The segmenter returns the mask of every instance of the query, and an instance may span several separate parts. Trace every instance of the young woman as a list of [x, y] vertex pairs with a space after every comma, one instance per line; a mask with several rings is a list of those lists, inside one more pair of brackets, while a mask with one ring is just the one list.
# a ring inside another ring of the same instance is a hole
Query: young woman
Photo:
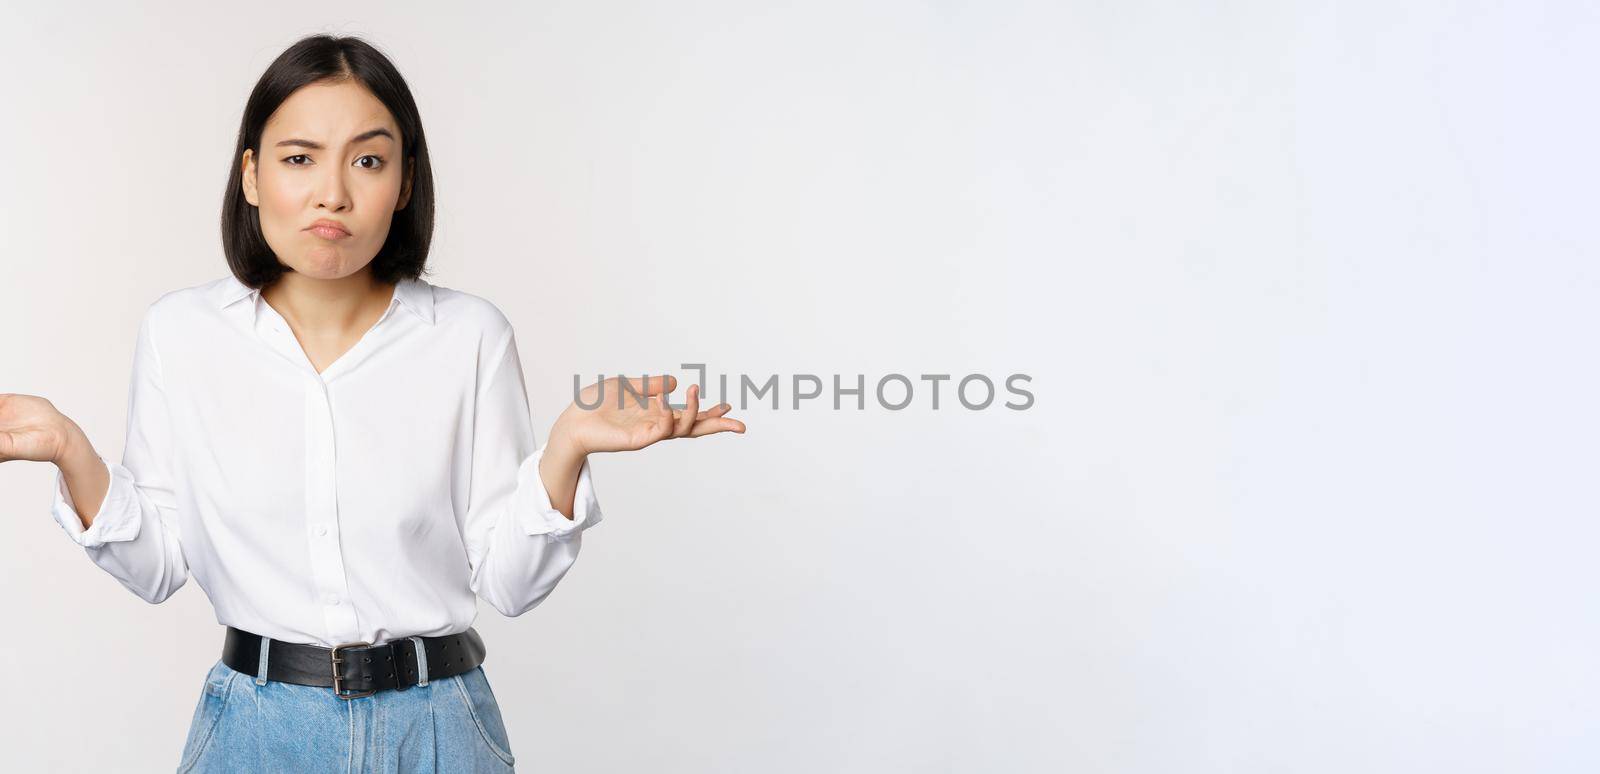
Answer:
[[98, 454], [81, 428], [38, 395], [0, 394], [0, 460], [50, 461], [58, 467], [52, 514], [95, 563], [144, 600], [161, 603], [194, 575], [226, 627], [223, 652], [206, 677], [179, 763], [179, 772], [471, 772], [512, 770], [515, 758], [482, 666], [486, 648], [472, 626], [480, 596], [504, 616], [520, 616], [546, 598], [578, 557], [582, 533], [602, 519], [586, 459], [590, 453], [638, 450], [661, 440], [746, 430], [722, 404], [702, 412], [692, 385], [681, 411], [669, 404], [673, 378], [606, 380], [591, 386], [556, 419], [544, 445], [536, 448], [515, 335], [504, 313], [484, 298], [422, 281], [433, 223], [433, 184], [421, 120], [407, 85], [386, 57], [359, 39], [316, 36], [298, 42], [270, 64], [245, 107], [224, 204], [222, 229], [228, 276], [166, 293], [148, 306], [136, 335], [124, 460], [118, 465]]

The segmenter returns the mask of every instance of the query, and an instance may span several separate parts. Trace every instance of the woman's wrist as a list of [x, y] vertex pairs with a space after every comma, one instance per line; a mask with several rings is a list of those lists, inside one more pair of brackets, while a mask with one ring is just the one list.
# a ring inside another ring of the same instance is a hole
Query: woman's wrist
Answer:
[[572, 419], [569, 410], [560, 416], [552, 428], [546, 444], [543, 458], [558, 464], [558, 468], [578, 468], [588, 453], [582, 446], [572, 428]]
[[102, 465], [100, 458], [82, 429], [69, 419], [62, 431], [64, 438], [60, 452], [52, 462], [65, 473], [70, 475], [80, 473]]
[[570, 520], [576, 518], [573, 510], [577, 482], [586, 458], [586, 453], [582, 450], [570, 428], [570, 418], [565, 412], [553, 427], [539, 461], [539, 474], [553, 505], [557, 511]]

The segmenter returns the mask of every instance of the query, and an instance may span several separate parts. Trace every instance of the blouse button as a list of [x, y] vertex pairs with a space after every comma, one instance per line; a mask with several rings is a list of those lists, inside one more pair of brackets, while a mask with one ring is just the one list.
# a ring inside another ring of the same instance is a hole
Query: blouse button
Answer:
[[316, 534], [319, 536], [323, 536], [327, 534], [327, 527], [324, 525], [318, 525], [316, 528]]
[[339, 604], [340, 600], [336, 595], [330, 594], [325, 597], [325, 599], [328, 605], [335, 606]]

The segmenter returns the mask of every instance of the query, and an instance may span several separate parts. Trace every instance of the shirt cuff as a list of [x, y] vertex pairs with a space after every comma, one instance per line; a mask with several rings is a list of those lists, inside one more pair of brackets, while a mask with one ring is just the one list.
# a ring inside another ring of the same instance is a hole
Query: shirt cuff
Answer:
[[546, 447], [540, 446], [520, 467], [518, 479], [522, 484], [518, 489], [517, 518], [525, 533], [531, 536], [547, 535], [553, 539], [564, 541], [601, 521], [602, 515], [592, 484], [589, 461], [586, 457], [579, 471], [573, 507], [573, 518], [569, 519], [553, 506], [548, 492], [539, 473], [538, 466]]
[[57, 467], [55, 477], [55, 490], [52, 508], [54, 518], [73, 541], [86, 548], [95, 548], [109, 542], [132, 541], [140, 532], [140, 510], [131, 472], [122, 466], [97, 455], [108, 471], [110, 481], [108, 490], [89, 528], [84, 528], [65, 481], [63, 472]]

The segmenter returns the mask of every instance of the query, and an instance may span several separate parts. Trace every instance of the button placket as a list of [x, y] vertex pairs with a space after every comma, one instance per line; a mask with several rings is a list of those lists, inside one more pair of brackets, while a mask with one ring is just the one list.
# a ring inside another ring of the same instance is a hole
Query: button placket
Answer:
[[324, 617], [331, 641], [342, 642], [359, 640], [359, 626], [353, 604], [349, 604], [349, 594], [346, 570], [339, 544], [340, 533], [337, 509], [336, 448], [332, 411], [326, 385], [320, 377], [308, 377], [305, 392], [306, 474], [306, 513], [311, 535], [309, 542], [314, 586], [321, 596]]
[[355, 344], [319, 374], [283, 317], [264, 302], [259, 293], [255, 294], [254, 323], [257, 331], [275, 351], [293, 363], [305, 377], [306, 502], [305, 513], [313, 585], [321, 604], [329, 638], [337, 643], [360, 640], [360, 626], [355, 607], [350, 598], [348, 577], [340, 546], [340, 526], [338, 518], [336, 468], [337, 452], [328, 384], [370, 354], [373, 339], [402, 302], [397, 292], [386, 310]]

